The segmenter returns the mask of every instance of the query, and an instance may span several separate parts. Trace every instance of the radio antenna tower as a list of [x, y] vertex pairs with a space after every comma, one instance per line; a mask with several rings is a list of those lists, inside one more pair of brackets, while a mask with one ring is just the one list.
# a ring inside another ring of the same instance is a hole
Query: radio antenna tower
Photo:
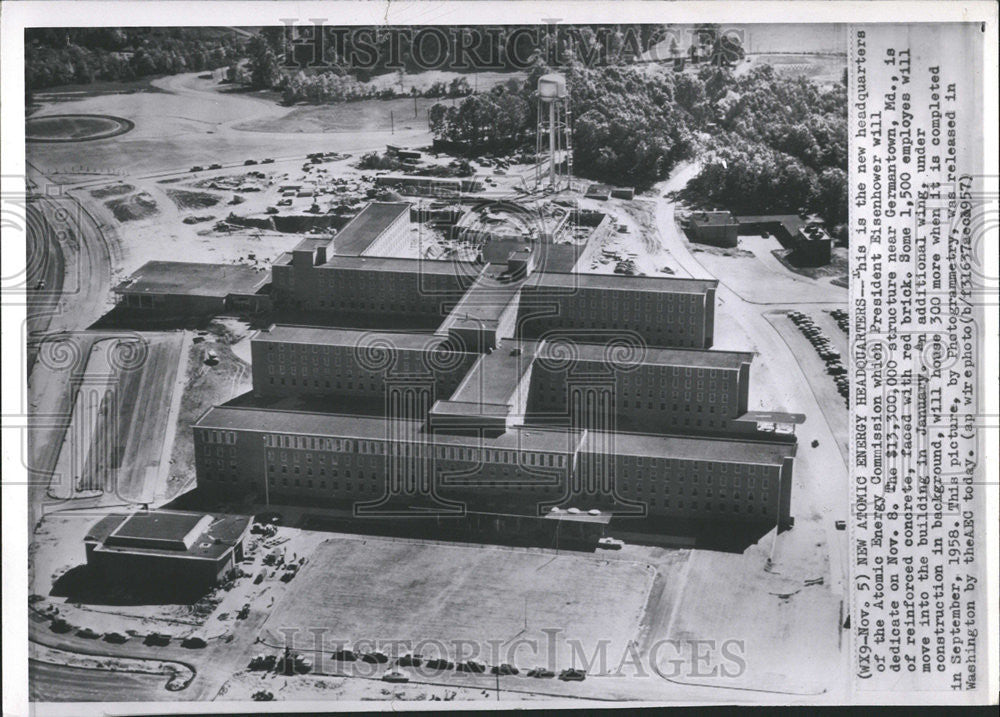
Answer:
[[554, 191], [570, 188], [572, 171], [571, 118], [570, 101], [565, 76], [557, 73], [550, 73], [540, 77], [538, 81], [538, 115], [536, 129], [536, 187], [546, 183], [546, 169], [548, 186]]

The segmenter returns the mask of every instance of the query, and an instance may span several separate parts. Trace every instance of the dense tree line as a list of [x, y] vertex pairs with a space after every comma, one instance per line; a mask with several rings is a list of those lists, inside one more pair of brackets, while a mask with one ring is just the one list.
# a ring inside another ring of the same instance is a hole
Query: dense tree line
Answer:
[[154, 75], [210, 70], [233, 64], [243, 52], [241, 37], [230, 31], [214, 28], [43, 28], [25, 30], [25, 58], [26, 88], [31, 91], [65, 84], [131, 80]]
[[847, 221], [847, 148], [846, 87], [842, 82], [825, 91], [803, 77], [783, 78], [776, 75], [770, 66], [761, 66], [737, 78], [727, 77], [717, 92], [725, 90], [714, 105], [715, 119], [701, 171], [686, 188], [685, 195], [705, 204], [747, 213], [796, 212], [802, 208], [819, 213], [831, 228]]

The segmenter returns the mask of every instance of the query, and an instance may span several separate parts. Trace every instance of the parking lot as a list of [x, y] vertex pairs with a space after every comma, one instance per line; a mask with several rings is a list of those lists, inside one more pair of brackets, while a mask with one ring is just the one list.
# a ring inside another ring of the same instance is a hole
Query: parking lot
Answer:
[[[464, 546], [373, 538], [342, 537], [325, 541], [310, 555], [293, 588], [276, 605], [264, 627], [263, 640], [281, 642], [288, 630], [297, 630], [307, 647], [316, 644], [308, 630], [319, 628], [331, 650], [338, 643], [403, 654], [407, 650], [458, 661], [472, 657], [489, 666], [507, 662], [527, 671], [536, 665], [555, 665], [559, 670], [572, 666], [574, 642], [590, 656], [600, 640], [610, 641], [612, 655], [637, 633], [655, 573], [652, 567], [626, 560], [536, 550]], [[409, 644], [393, 648], [392, 640]]]

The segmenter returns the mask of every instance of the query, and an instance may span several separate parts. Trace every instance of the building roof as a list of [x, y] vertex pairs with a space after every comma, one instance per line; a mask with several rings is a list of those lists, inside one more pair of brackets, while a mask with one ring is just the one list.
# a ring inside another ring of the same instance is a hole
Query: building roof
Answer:
[[388, 434], [397, 437], [411, 435], [414, 442], [426, 442], [431, 444], [528, 451], [547, 451], [559, 453], [575, 453], [583, 432], [573, 430], [536, 427], [514, 427], [494, 438], [488, 438], [427, 432], [423, 421], [404, 419], [340, 414], [274, 410], [250, 407], [216, 406], [207, 411], [193, 426], [197, 428], [291, 434], [307, 436], [384, 440]]
[[347, 223], [337, 234], [334, 239], [335, 254], [347, 256], [358, 256], [365, 250], [395, 222], [404, 213], [409, 216], [410, 204], [405, 202], [370, 202], [362, 211]]
[[619, 455], [676, 459], [727, 462], [746, 464], [780, 465], [784, 459], [795, 455], [796, 447], [794, 443], [771, 443], [759, 441], [745, 441], [699, 437], [618, 432], [612, 433], [589, 431], [585, 437], [581, 449], [585, 452], [604, 454], [610, 452]]
[[215, 406], [194, 423], [196, 427], [221, 430], [236, 430], [309, 436], [384, 440], [388, 434], [395, 437], [410, 436], [412, 441], [432, 444], [529, 451], [545, 451], [571, 454], [578, 451], [624, 455], [768, 465], [780, 465], [784, 459], [795, 456], [796, 444], [786, 443], [618, 432], [613, 434], [602, 432], [531, 426], [509, 427], [505, 433], [493, 438], [426, 432], [423, 421], [355, 415], [285, 411], [245, 407]]
[[233, 548], [246, 535], [252, 520], [251, 516], [228, 515], [210, 515], [202, 513], [158, 510], [154, 511], [140, 511], [130, 514], [112, 514], [104, 517], [91, 528], [84, 539], [86, 543], [96, 543], [96, 551], [203, 560], [217, 560]]
[[148, 261], [128, 278], [115, 287], [115, 293], [166, 294], [209, 296], [223, 298], [230, 294], [256, 294], [269, 280], [268, 273], [252, 267], [240, 265], [166, 261]]
[[525, 284], [526, 287], [576, 290], [585, 289], [633, 291], [673, 293], [704, 294], [718, 286], [718, 279], [694, 279], [671, 277], [658, 277], [626, 276], [614, 274], [566, 273], [545, 272], [534, 273]]
[[727, 225], [736, 224], [737, 220], [733, 217], [729, 211], [697, 211], [692, 214], [691, 219], [694, 224], [699, 225]]
[[801, 227], [808, 222], [797, 214], [788, 214], [786, 215], [749, 215], [737, 217], [737, 221], [742, 225], [747, 225], [755, 227], [774, 227], [779, 226], [791, 236], [795, 235]]
[[393, 273], [449, 275], [460, 277], [467, 277], [470, 282], [480, 269], [469, 262], [446, 260], [432, 260], [420, 258], [407, 258], [364, 256], [345, 256], [335, 255], [328, 258], [325, 264], [319, 265], [315, 268], [327, 269], [388, 272]]
[[450, 398], [452, 402], [508, 405], [515, 402], [514, 398], [518, 385], [534, 360], [536, 346], [530, 342], [505, 342], [503, 346], [481, 356], [467, 373]]
[[575, 266], [585, 246], [568, 243], [555, 244], [546, 242], [541, 242], [529, 244], [521, 240], [495, 238], [488, 241], [482, 249], [483, 262], [501, 264], [506, 263], [513, 253], [525, 250], [530, 246], [533, 253], [537, 254], [536, 269], [551, 272], [571, 272]]
[[[628, 367], [639, 364], [648, 365], [735, 370], [740, 368], [743, 364], [752, 362], [754, 354], [749, 352], [662, 348], [643, 346], [641, 339], [637, 339], [635, 351], [630, 351], [628, 344], [575, 343], [572, 349], [579, 361], [607, 362]], [[540, 358], [550, 357], [552, 350], [560, 354], [551, 358], [564, 359], [565, 344], [544, 344], [537, 353]], [[620, 360], [616, 359], [615, 352], [623, 350], [629, 355]]]
[[520, 282], [502, 282], [494, 277], [504, 269], [488, 264], [468, 289], [440, 326], [439, 333], [453, 327], [495, 329], [502, 314], [514, 299], [520, 288]]
[[252, 342], [265, 342], [331, 346], [393, 346], [403, 350], [435, 350], [445, 343], [445, 339], [430, 332], [383, 331], [366, 329], [334, 328], [277, 324], [260, 331], [252, 338]]

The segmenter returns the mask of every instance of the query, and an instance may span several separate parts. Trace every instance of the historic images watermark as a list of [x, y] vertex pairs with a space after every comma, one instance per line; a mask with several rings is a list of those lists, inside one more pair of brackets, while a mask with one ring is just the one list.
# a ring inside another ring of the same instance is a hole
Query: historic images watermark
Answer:
[[355, 70], [380, 68], [391, 71], [409, 69], [429, 70], [478, 71], [526, 70], [540, 60], [554, 66], [561, 64], [567, 47], [572, 47], [575, 59], [587, 67], [635, 61], [643, 55], [644, 34], [656, 27], [661, 41], [655, 60], [689, 60], [729, 67], [743, 59], [746, 34], [744, 29], [712, 25], [678, 28], [649, 25], [606, 25], [596, 26], [560, 24], [559, 19], [548, 19], [545, 24], [510, 26], [443, 26], [364, 28], [327, 25], [328, 18], [310, 18], [306, 21], [286, 17], [281, 28], [273, 28], [274, 48], [283, 52], [283, 66], [289, 69], [328, 69], [347, 65]]

